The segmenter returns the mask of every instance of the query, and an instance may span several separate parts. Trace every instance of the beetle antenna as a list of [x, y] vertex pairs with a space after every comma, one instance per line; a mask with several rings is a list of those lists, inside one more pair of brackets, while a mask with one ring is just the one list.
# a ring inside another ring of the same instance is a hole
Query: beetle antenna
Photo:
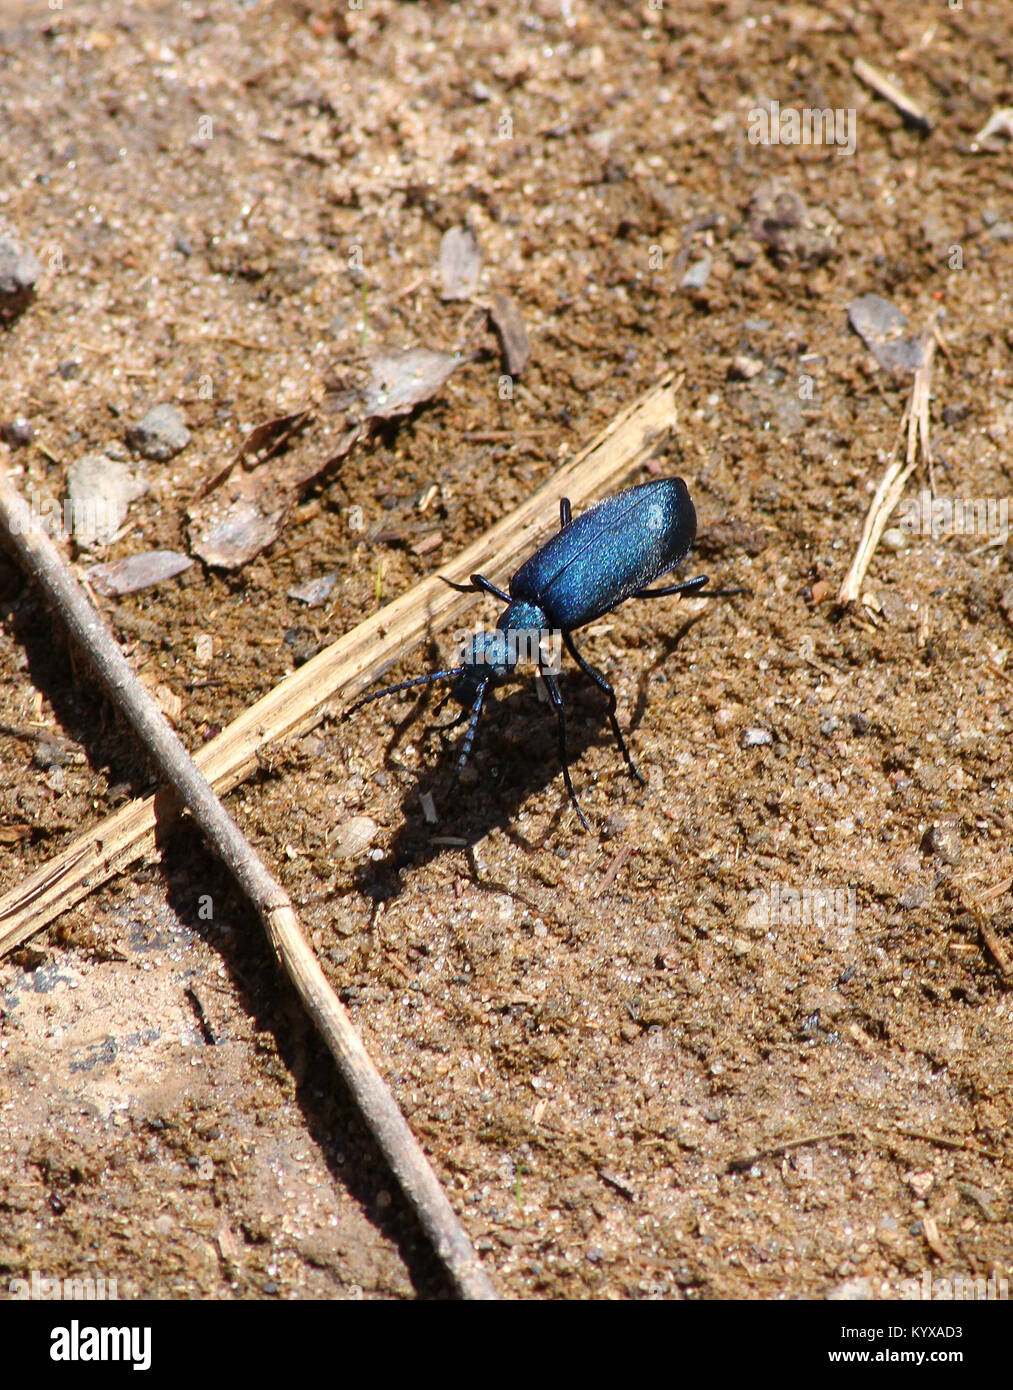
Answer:
[[401, 682], [373, 692], [359, 700], [351, 706], [343, 713], [342, 718], [345, 719], [365, 705], [380, 698], [409, 689], [460, 676], [465, 669], [463, 665]]

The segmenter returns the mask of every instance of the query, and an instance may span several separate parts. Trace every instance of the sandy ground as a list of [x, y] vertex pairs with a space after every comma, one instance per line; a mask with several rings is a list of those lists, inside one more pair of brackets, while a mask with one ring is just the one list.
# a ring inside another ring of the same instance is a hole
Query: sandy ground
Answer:
[[[910, 392], [910, 377], [883, 369], [848, 324], [849, 301], [876, 292], [905, 312], [914, 334], [938, 319], [931, 414], [937, 494], [964, 499], [1010, 498], [1013, 189], [1006, 136], [973, 145], [994, 110], [1010, 105], [1009, 16], [1003, 4], [594, 3], [131, 4], [67, 0], [57, 9], [0, 5], [0, 213], [41, 263], [35, 299], [0, 329], [0, 425], [26, 417], [32, 443], [7, 430], [0, 460], [25, 489], [60, 498], [70, 466], [97, 451], [139, 467], [146, 487], [118, 540], [76, 562], [189, 547], [186, 508], [256, 423], [311, 403], [318, 413], [299, 446], [323, 462], [364, 363], [379, 351], [422, 345], [463, 356], [432, 404], [358, 445], [293, 508], [277, 541], [235, 573], [194, 565], [180, 578], [101, 605], [139, 670], [178, 697], [180, 735], [197, 747], [303, 659], [440, 564], [529, 493], [670, 367], [681, 372], [679, 431], [653, 466], [687, 478], [699, 512], [698, 567], [749, 593], [722, 601], [630, 603], [583, 633], [582, 648], [612, 679], [647, 788], [624, 775], [593, 688], [567, 671], [575, 782], [595, 833], [583, 834], [565, 798], [550, 713], [523, 679], [493, 702], [459, 792], [449, 790], [453, 760], [401, 696], [279, 749], [228, 804], [298, 903], [322, 959], [503, 1294], [526, 1298], [901, 1297], [925, 1277], [1012, 1279], [1010, 962], [1013, 586], [1005, 534], [904, 534], [874, 556], [860, 605], [834, 605]], [[450, 1289], [225, 873], [183, 833], [0, 964], [0, 1277], [113, 1278], [122, 1297], [442, 1297]], [[82, 674], [33, 589], [0, 559], [0, 879], [5, 889], [148, 783], [132, 740]], [[854, 147], [752, 143], [750, 112], [768, 104], [854, 112]], [[169, 462], [137, 461], [124, 442], [128, 427], [161, 401], [180, 407], [192, 438]], [[485, 307], [496, 292], [514, 299], [531, 335], [532, 361], [508, 391]], [[467, 224], [484, 258], [472, 299], [443, 302], [438, 265], [442, 234]], [[856, 56], [886, 69], [934, 119], [928, 135], [854, 78]], [[780, 179], [808, 209], [800, 226], [762, 230], [770, 179]], [[333, 854], [342, 823], [359, 814], [378, 823], [373, 844], [352, 860]], [[337, 572], [321, 609], [286, 597], [292, 585]], [[430, 791], [442, 820], [426, 824], [419, 794]], [[390, 679], [425, 671], [437, 645]]]

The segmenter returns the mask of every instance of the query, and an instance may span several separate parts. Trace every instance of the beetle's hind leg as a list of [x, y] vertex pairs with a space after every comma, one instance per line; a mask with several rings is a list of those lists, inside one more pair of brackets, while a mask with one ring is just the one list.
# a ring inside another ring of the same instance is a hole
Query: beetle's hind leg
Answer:
[[449, 580], [444, 576], [440, 576], [444, 583], [459, 592], [467, 593], [476, 592], [487, 592], [507, 604], [511, 603], [510, 595], [492, 584], [487, 578], [480, 574], [472, 574], [468, 584], [462, 584]]
[[675, 594], [690, 594], [695, 593], [702, 598], [713, 598], [737, 596], [748, 593], [747, 589], [740, 587], [721, 589], [704, 589], [708, 582], [708, 576], [699, 576], [693, 579], [658, 589], [647, 589], [635, 591], [632, 597], [641, 598], [669, 596]]
[[[641, 598], [667, 596], [677, 594], [690, 594], [700, 591], [708, 582], [708, 576], [699, 576], [672, 586], [668, 586], [657, 589], [646, 589], [635, 591], [632, 597]], [[717, 596], [713, 591], [702, 596]]]
[[596, 684], [606, 696], [608, 701], [607, 714], [620, 751], [626, 762], [632, 776], [645, 785], [646, 780], [632, 758], [627, 746], [616, 716], [617, 699], [613, 688], [603, 674], [582, 656], [569, 633], [563, 630], [563, 639], [569, 652], [580, 667]]
[[591, 828], [580, 807], [573, 785], [569, 768], [567, 748], [565, 716], [563, 701], [554, 676], [544, 666], [540, 666], [540, 672], [551, 702], [557, 715], [559, 750], [565, 784], [573, 806], [585, 830], [590, 832]]

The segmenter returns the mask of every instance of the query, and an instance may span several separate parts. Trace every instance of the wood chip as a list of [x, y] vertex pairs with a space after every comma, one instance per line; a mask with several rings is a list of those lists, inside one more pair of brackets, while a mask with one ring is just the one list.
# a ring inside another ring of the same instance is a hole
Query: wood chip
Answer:
[[1013, 964], [1004, 944], [998, 935], [984, 919], [978, 921], [978, 927], [982, 940], [998, 966], [1000, 973], [1005, 981], [1013, 981]]
[[[972, 151], [976, 151], [986, 142], [994, 142], [997, 135], [1005, 136], [1007, 140], [1013, 140], [1013, 107], [1004, 107], [994, 111], [985, 125], [974, 137], [970, 147]], [[991, 152], [1000, 148], [998, 143], [990, 143], [989, 148]]]
[[513, 300], [501, 294], [494, 294], [489, 315], [490, 321], [499, 339], [504, 369], [511, 377], [520, 377], [531, 358], [531, 345], [522, 315]]
[[443, 540], [441, 531], [435, 531], [424, 537], [416, 544], [411, 547], [412, 553], [417, 556], [421, 556], [430, 552], [442, 546]]
[[[915, 373], [909, 404], [902, 417], [891, 458], [867, 513], [861, 538], [852, 563], [838, 593], [838, 601], [842, 604], [853, 604], [863, 592], [865, 575], [881, 536], [903, 492], [904, 487], [917, 462], [919, 451], [931, 478], [931, 457], [929, 404], [931, 392], [931, 373], [935, 347], [935, 336], [927, 331], [922, 338], [924, 356]], [[904, 462], [898, 457], [900, 443], [906, 429], [907, 441]]]
[[931, 1216], [925, 1216], [922, 1221], [922, 1229], [925, 1240], [931, 1250], [938, 1258], [947, 1261], [951, 1258], [951, 1252], [941, 1237], [936, 1220]]

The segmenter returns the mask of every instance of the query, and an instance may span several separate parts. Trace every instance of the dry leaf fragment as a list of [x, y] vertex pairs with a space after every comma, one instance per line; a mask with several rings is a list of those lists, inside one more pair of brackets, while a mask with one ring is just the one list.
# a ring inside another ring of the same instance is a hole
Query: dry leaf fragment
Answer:
[[167, 550], [155, 550], [131, 556], [118, 561], [98, 564], [91, 567], [84, 572], [84, 577], [96, 592], [105, 597], [125, 595], [158, 584], [183, 572], [192, 566], [193, 562], [189, 557], [181, 553]]
[[477, 289], [481, 265], [481, 254], [477, 239], [471, 229], [466, 227], [452, 227], [443, 236], [440, 249], [440, 271], [442, 282], [442, 300], [447, 301], [468, 300]]
[[366, 413], [369, 418], [387, 420], [406, 414], [435, 395], [460, 363], [460, 358], [448, 353], [425, 348], [414, 348], [378, 355], [369, 361], [370, 379], [365, 394]]
[[338, 580], [338, 573], [334, 571], [323, 575], [311, 580], [292, 586], [287, 592], [287, 597], [300, 601], [310, 607], [321, 607], [326, 601]]
[[499, 339], [505, 371], [512, 377], [520, 377], [531, 357], [530, 342], [521, 312], [512, 300], [502, 294], [494, 294], [489, 317]]
[[[300, 438], [312, 416], [308, 409], [262, 423], [247, 435], [236, 456], [206, 483], [190, 512], [189, 534], [192, 551], [211, 566], [233, 570], [241, 567], [277, 538], [289, 511], [307, 486], [343, 459], [361, 435], [361, 426], [354, 426], [338, 438], [336, 448], [321, 459], [321, 446], [334, 432], [334, 427], [315, 429], [311, 437]], [[249, 455], [261, 456], [253, 468], [245, 465]]]

